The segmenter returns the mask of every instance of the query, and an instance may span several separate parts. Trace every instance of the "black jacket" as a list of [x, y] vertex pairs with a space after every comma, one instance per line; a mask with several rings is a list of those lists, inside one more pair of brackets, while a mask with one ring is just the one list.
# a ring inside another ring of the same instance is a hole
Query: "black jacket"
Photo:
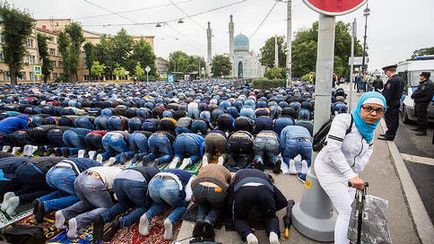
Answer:
[[405, 84], [401, 77], [396, 74], [391, 77], [388, 80], [384, 86], [384, 90], [383, 90], [382, 94], [386, 99], [387, 105], [390, 106], [399, 106], [399, 102], [401, 97], [402, 96]]
[[418, 87], [417, 90], [415, 90], [411, 97], [414, 101], [416, 103], [429, 103], [434, 95], [434, 83], [430, 80], [426, 80], [425, 82], [421, 82]]
[[383, 81], [379, 78], [378, 78], [374, 80], [372, 86], [377, 90], [379, 90], [383, 89]]

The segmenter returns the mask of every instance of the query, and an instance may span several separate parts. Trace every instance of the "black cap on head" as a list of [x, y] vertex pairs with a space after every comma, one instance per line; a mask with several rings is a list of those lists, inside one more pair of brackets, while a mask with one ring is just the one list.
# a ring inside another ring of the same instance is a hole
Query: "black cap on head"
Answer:
[[392, 64], [392, 65], [385, 66], [382, 68], [384, 72], [385, 71], [390, 70], [391, 69], [396, 70], [397, 66], [396, 64]]
[[420, 76], [423, 76], [427, 79], [431, 78], [430, 77], [430, 72], [421, 72]]

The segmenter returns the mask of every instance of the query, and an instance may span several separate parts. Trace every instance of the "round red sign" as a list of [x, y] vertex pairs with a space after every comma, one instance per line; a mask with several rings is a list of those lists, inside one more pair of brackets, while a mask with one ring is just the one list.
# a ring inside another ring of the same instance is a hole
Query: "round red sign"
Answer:
[[365, 3], [368, 1], [366, 0], [303, 0], [307, 6], [314, 10], [315, 11], [325, 15], [335, 16], [338, 15], [343, 15], [351, 12], [356, 10], [360, 7]]

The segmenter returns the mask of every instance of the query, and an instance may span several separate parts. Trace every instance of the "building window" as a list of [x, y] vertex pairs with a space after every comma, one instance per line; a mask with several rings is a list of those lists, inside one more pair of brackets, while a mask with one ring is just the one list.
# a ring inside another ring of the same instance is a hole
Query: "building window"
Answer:
[[25, 72], [21, 72], [19, 76], [18, 75], [18, 80], [26, 80], [26, 73]]
[[31, 55], [29, 55], [28, 58], [28, 64], [35, 64], [35, 56]]
[[4, 53], [2, 52], [0, 52], [0, 62], [4, 62]]
[[26, 44], [27, 48], [33, 48], [33, 39], [27, 39], [27, 40]]
[[58, 67], [63, 67], [63, 61], [58, 61]]
[[58, 73], [52, 73], [53, 80], [56, 80], [58, 77]]
[[7, 71], [3, 73], [4, 79], [5, 81], [9, 81], [10, 79], [10, 73]]
[[52, 62], [52, 66], [55, 67], [57, 67], [57, 61], [53, 60]]
[[29, 80], [36, 80], [35, 77], [34, 73], [33, 72], [29, 72]]
[[3, 43], [4, 41], [4, 37], [3, 33], [0, 33], [0, 42]]
[[56, 55], [56, 49], [52, 48], [50, 48], [49, 51], [50, 55]]

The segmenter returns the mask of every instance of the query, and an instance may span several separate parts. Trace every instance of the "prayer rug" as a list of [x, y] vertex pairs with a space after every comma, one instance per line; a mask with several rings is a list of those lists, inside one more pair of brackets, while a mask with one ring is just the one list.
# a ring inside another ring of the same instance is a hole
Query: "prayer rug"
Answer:
[[33, 214], [24, 218], [17, 222], [17, 224], [24, 225], [26, 225], [39, 226], [43, 228], [46, 240], [48, 240], [52, 238], [61, 232], [62, 231], [57, 230], [54, 225], [55, 219], [55, 213], [51, 213], [50, 215], [44, 217], [44, 221], [41, 223], [37, 223], [35, 219]]
[[33, 210], [32, 203], [27, 203], [29, 204], [19, 205], [16, 210], [16, 214], [11, 216], [4, 212], [0, 212], [0, 228], [2, 228], [8, 225], [16, 222], [22, 219], [31, 215]]
[[[196, 175], [198, 174], [200, 169], [202, 165], [202, 161], [199, 161], [198, 163], [191, 165], [185, 168], [185, 170], [194, 175]], [[169, 164], [166, 164], [159, 166], [160, 171], [161, 170], [166, 169]], [[177, 165], [179, 166], [182, 164], [180, 163]]]
[[65, 230], [60, 233], [56, 236], [48, 240], [47, 243], [55, 243], [70, 244], [74, 243], [81, 244], [88, 244], [93, 243], [91, 244], [96, 244], [103, 243], [100, 241], [94, 241], [92, 236], [93, 230], [93, 225], [89, 225], [88, 227], [82, 228], [78, 231], [78, 237], [74, 239], [69, 239], [67, 236], [67, 231]]

